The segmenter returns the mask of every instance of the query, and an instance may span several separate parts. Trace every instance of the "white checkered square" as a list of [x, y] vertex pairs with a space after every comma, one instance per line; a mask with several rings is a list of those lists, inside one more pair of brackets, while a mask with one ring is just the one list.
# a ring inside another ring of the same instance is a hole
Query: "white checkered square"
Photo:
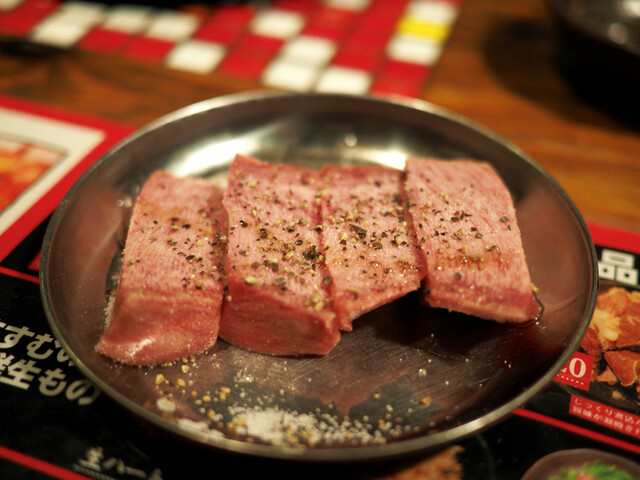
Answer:
[[304, 26], [305, 20], [303, 16], [296, 12], [274, 9], [260, 11], [251, 24], [251, 31], [259, 35], [284, 39], [288, 39], [299, 33]]
[[102, 4], [77, 1], [64, 2], [58, 11], [53, 15], [57, 15], [60, 21], [64, 21], [68, 23], [90, 27], [96, 25], [104, 20], [106, 13], [106, 9]]
[[90, 27], [83, 25], [79, 25], [67, 22], [63, 18], [59, 19], [55, 14], [48, 17], [35, 27], [30, 36], [30, 40], [35, 43], [62, 48], [67, 48], [76, 44], [88, 31]]
[[359, 95], [367, 93], [372, 80], [370, 75], [363, 71], [349, 68], [335, 66], [331, 66], [325, 70], [321, 76], [315, 89], [316, 91], [326, 93], [339, 93]]
[[405, 15], [417, 21], [446, 26], [453, 24], [458, 14], [459, 7], [446, 1], [438, 0], [413, 0], [408, 6]]
[[440, 56], [442, 49], [442, 44], [433, 40], [427, 38], [410, 35], [400, 34], [396, 34], [389, 43], [387, 49], [387, 54], [391, 59], [401, 61], [423, 65], [432, 65], [436, 63]]
[[11, 10], [15, 8], [22, 3], [23, 3], [24, 0], [0, 0], [0, 11], [7, 11]]
[[193, 15], [180, 12], [162, 12], [152, 19], [148, 29], [145, 33], [146, 36], [162, 40], [177, 42], [184, 40], [190, 37], [197, 28], [199, 24], [198, 19]]
[[336, 44], [332, 41], [318, 37], [301, 35], [289, 40], [284, 46], [281, 51], [281, 55], [288, 61], [319, 67], [328, 63], [333, 56], [336, 50]]
[[166, 65], [170, 68], [201, 74], [206, 74], [212, 72], [217, 66], [225, 55], [226, 51], [223, 46], [215, 43], [196, 40], [191, 39], [179, 44], [168, 54], [166, 61]]
[[269, 65], [263, 74], [262, 79], [262, 83], [267, 86], [297, 92], [306, 92], [312, 90], [318, 76], [319, 70], [311, 66], [289, 61], [280, 57]]
[[151, 16], [152, 10], [148, 7], [132, 5], [120, 5], [112, 8], [108, 12], [102, 27], [106, 29], [132, 34], [136, 34], [145, 31], [151, 22]]
[[369, 7], [371, 0], [325, 0], [325, 5], [329, 7], [334, 8], [352, 11], [363, 11]]

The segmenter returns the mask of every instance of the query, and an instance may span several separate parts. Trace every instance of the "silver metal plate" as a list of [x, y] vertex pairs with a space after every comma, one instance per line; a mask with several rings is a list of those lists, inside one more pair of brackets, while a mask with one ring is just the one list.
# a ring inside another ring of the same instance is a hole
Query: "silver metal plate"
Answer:
[[[192, 105], [167, 116], [142, 129], [104, 156], [74, 185], [53, 216], [45, 238], [41, 264], [41, 294], [52, 330], [82, 371], [120, 405], [157, 426], [204, 446], [265, 457], [317, 460], [357, 460], [388, 457], [440, 447], [498, 422], [546, 386], [576, 349], [592, 315], [597, 291], [597, 268], [594, 248], [582, 219], [569, 198], [542, 168], [512, 145], [468, 121], [425, 102], [318, 94], [304, 95], [261, 92], [222, 97]], [[223, 177], [236, 152], [317, 169], [324, 164], [379, 164], [401, 169], [407, 156], [468, 157], [490, 161], [506, 182], [514, 198], [531, 273], [545, 308], [541, 321], [527, 327], [508, 326], [423, 306], [412, 294], [357, 319], [352, 332], [345, 333], [337, 346], [325, 357], [273, 357], [245, 351], [220, 340], [209, 352], [165, 366], [142, 368], [119, 365], [93, 351], [104, 326], [104, 308], [118, 270], [118, 262], [133, 199], [145, 178], [155, 169], [166, 168], [180, 175]]]

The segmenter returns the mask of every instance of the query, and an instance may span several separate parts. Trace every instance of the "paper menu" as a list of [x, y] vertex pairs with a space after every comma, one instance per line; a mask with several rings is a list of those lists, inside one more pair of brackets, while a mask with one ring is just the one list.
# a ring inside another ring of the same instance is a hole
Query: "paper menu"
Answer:
[[113, 122], [77, 115], [21, 100], [0, 95], [0, 196], [0, 261], [4, 259], [31, 231], [51, 214], [76, 179], [101, 155], [135, 129], [134, 128]]
[[[45, 472], [69, 477], [74, 474], [89, 478], [141, 478], [166, 480], [200, 472], [207, 458], [215, 458], [219, 465], [229, 464], [233, 457], [213, 454], [202, 455], [179, 442], [163, 439], [172, 453], [189, 454], [192, 463], [183, 462], [177, 475], [172, 471], [171, 458], [148, 432], [130, 419], [127, 411], [100, 394], [72, 365], [48, 328], [39, 297], [37, 271], [37, 257], [43, 225], [73, 181], [101, 155], [134, 129], [15, 100], [0, 97], [2, 112], [10, 111], [10, 119], [19, 118], [30, 122], [18, 131], [8, 127], [7, 155], [28, 151], [33, 146], [43, 159], [54, 159], [46, 171], [24, 190], [32, 203], [21, 217], [12, 221], [2, 235], [0, 266], [0, 392], [1, 399], [0, 423], [0, 476], [4, 473], [2, 460], [14, 466], [25, 459], [26, 469], [45, 468]], [[594, 366], [599, 368], [596, 377], [607, 370], [602, 355], [583, 347], [570, 361], [550, 388], [516, 411], [514, 417], [456, 446], [456, 459], [463, 480], [493, 478], [504, 480], [520, 480], [533, 463], [550, 455], [583, 445], [597, 451], [609, 450], [630, 459], [640, 455], [638, 430], [640, 410], [634, 393], [638, 384], [620, 385], [623, 381], [601, 382], [591, 379]], [[621, 288], [629, 297], [638, 289], [640, 235], [589, 224], [597, 249], [602, 289]], [[64, 135], [39, 136], [39, 132], [54, 131], [62, 125], [77, 141], [63, 141]], [[57, 165], [64, 165], [64, 173], [48, 187], [43, 183]], [[33, 411], [28, 423], [17, 425], [12, 420], [16, 414]], [[605, 351], [637, 350], [614, 342]], [[32, 238], [33, 247], [25, 254], [23, 247]], [[54, 434], [56, 438], [55, 446], [49, 440]], [[2, 121], [0, 131], [10, 123]]]

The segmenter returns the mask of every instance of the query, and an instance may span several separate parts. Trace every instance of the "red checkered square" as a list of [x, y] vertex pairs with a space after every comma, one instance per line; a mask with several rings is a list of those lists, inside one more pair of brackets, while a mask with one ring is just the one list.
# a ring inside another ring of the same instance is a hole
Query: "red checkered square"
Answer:
[[371, 73], [377, 70], [382, 60], [383, 50], [376, 48], [371, 48], [368, 44], [357, 41], [347, 41], [335, 55], [331, 63], [334, 65], [366, 71]]
[[26, 16], [13, 11], [0, 18], [0, 33], [16, 36], [27, 36], [41, 20], [41, 18]]
[[236, 42], [243, 34], [242, 30], [237, 30], [220, 28], [217, 22], [207, 22], [201, 26], [199, 30], [194, 33], [193, 38], [200, 40], [208, 41], [217, 43], [228, 46]]
[[391, 18], [397, 20], [405, 10], [410, 0], [373, 0], [368, 10], [371, 15], [375, 15], [381, 17]]
[[243, 55], [269, 60], [275, 56], [285, 42], [281, 39], [254, 34], [246, 34], [240, 41], [234, 51], [239, 52]]
[[375, 43], [384, 42], [385, 44], [388, 39], [395, 31], [399, 18], [395, 16], [382, 16], [370, 13], [365, 15], [354, 31], [354, 35], [365, 38]]
[[228, 55], [224, 58], [217, 71], [218, 73], [234, 77], [253, 81], [257, 81], [269, 63], [270, 59], [268, 59], [252, 56], [242, 52], [235, 52]]
[[230, 46], [239, 40], [245, 32], [256, 13], [252, 8], [242, 5], [234, 5], [215, 9], [211, 17], [194, 33], [193, 38], [200, 40], [208, 41], [221, 44], [226, 46]]
[[175, 47], [175, 43], [163, 40], [146, 37], [138, 37], [124, 50], [124, 56], [138, 60], [156, 63], [162, 63], [170, 51]]
[[405, 62], [392, 60], [387, 59], [385, 62], [381, 70], [380, 75], [385, 77], [405, 79], [420, 83], [424, 82], [427, 78], [431, 71], [428, 66]]
[[378, 76], [372, 84], [370, 91], [375, 94], [394, 94], [412, 97], [420, 97], [422, 89], [431, 71], [430, 67], [391, 60], [387, 60], [383, 66]]
[[104, 53], [118, 53], [124, 50], [127, 45], [135, 38], [130, 34], [123, 32], [96, 27], [87, 33], [78, 44], [79, 47], [86, 50], [97, 51]]
[[355, 26], [356, 22], [360, 17], [359, 13], [330, 7], [326, 7], [319, 10], [311, 19], [302, 31], [302, 34], [313, 36], [317, 36], [336, 41], [340, 41]]
[[246, 29], [256, 14], [255, 10], [248, 6], [242, 5], [231, 5], [233, 6], [220, 7], [215, 10], [208, 22], [224, 30], [238, 32]]
[[277, 9], [293, 11], [305, 15], [310, 15], [317, 7], [320, 2], [317, 0], [277, 0], [272, 2], [272, 6]]
[[49, 15], [58, 9], [60, 5], [60, 1], [56, 0], [26, 0], [13, 10], [12, 13], [16, 13], [22, 15], [42, 19], [46, 16]]
[[410, 82], [406, 82], [401, 79], [376, 78], [373, 82], [370, 89], [371, 94], [383, 96], [394, 95], [400, 95], [408, 97], [417, 98], [421, 97], [421, 86]]
[[37, 24], [59, 8], [59, 1], [49, 0], [27, 0], [0, 18], [0, 33], [16, 36], [25, 36], [29, 34]]

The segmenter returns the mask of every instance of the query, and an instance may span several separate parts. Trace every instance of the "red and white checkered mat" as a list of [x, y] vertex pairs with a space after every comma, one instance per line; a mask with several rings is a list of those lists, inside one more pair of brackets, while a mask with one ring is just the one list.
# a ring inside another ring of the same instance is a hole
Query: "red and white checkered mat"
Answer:
[[267, 4], [245, 2], [204, 8], [188, 7], [165, 9], [129, 4], [102, 4], [94, 2], [49, 0], [0, 0], [0, 34], [24, 38], [33, 43], [60, 48], [74, 48], [164, 65], [168, 68], [209, 75], [253, 81], [260, 85], [297, 92], [315, 91], [360, 94], [398, 94], [419, 98], [432, 69], [439, 59], [450, 31], [456, 20], [462, 0], [276, 0]]

